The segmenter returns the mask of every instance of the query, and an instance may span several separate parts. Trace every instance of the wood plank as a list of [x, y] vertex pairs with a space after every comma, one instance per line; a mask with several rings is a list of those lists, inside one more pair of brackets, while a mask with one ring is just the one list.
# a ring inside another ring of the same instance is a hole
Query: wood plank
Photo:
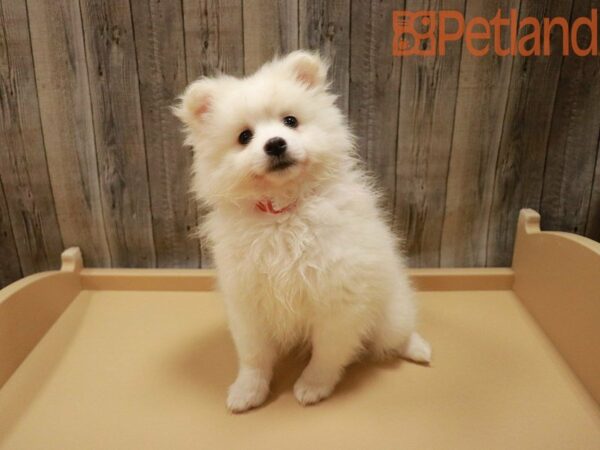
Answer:
[[587, 222], [585, 235], [593, 239], [598, 242], [600, 242], [600, 137], [599, 139], [596, 160], [596, 166], [593, 186], [589, 209], [589, 213]]
[[101, 196], [107, 236], [114, 265], [129, 267], [154, 267], [156, 262], [153, 240], [148, 176], [143, 134], [135, 47], [129, 3], [112, 0], [96, 1], [86, 0], [81, 2], [83, 27], [85, 36], [86, 56], [90, 84], [91, 104], [93, 115], [97, 157], [99, 165]]
[[[552, 55], [545, 57], [517, 56], [513, 64], [506, 112], [495, 176], [494, 193], [489, 222], [486, 266], [511, 266], [517, 219], [521, 208], [531, 208], [539, 211], [543, 180], [545, 159], [555, 102], [555, 98], [562, 62], [562, 33], [554, 33], [551, 39]], [[537, 2], [523, 2], [519, 18], [534, 17], [541, 21], [545, 17], [569, 17], [572, 5], [571, 1], [546, 0]], [[518, 36], [522, 36], [531, 31], [526, 28]]]
[[[542, 229], [559, 230], [583, 234], [588, 220], [591, 194], [594, 175], [600, 124], [600, 58], [571, 55], [564, 58], [556, 95], [557, 100], [553, 117], [545, 170], [541, 203]], [[570, 23], [578, 17], [589, 16], [591, 8], [600, 8], [600, 0], [575, 0]], [[591, 37], [587, 26], [579, 29], [580, 46], [587, 47]]]
[[[497, 56], [492, 50], [485, 57], [471, 55], [463, 42], [454, 130], [449, 169], [440, 261], [442, 266], [485, 266], [489, 218], [493, 193], [493, 181], [508, 95], [513, 56]], [[478, 16], [492, 19], [500, 9], [503, 17], [508, 17], [510, 9], [519, 9], [519, 0], [504, 1], [467, 2], [465, 17], [467, 21]], [[508, 48], [509, 32], [502, 35], [502, 48]]]
[[[349, 112], [349, 120], [356, 138], [357, 149], [369, 172], [373, 174], [384, 193], [385, 207], [391, 213], [395, 205], [396, 153], [398, 118], [398, 107], [402, 59], [392, 56], [392, 11], [396, 9], [404, 9], [404, 2], [387, 1], [383, 2], [361, 1], [352, 1], [351, 18], [351, 58], [349, 88], [350, 99]], [[384, 40], [381, 36], [390, 36]]]
[[298, 0], [256, 0], [243, 2], [243, 36], [245, 73], [250, 74], [278, 54], [284, 54], [298, 48]]
[[60, 229], [65, 247], [76, 246], [81, 247], [87, 266], [108, 266], [111, 262], [103, 223], [88, 82], [79, 3], [68, 0], [61, 0], [50, 3], [28, 0], [28, 12], [42, 126], [49, 172]]
[[0, 289], [22, 277], [22, 273], [11, 223], [10, 223], [8, 207], [2, 183], [0, 179]]
[[235, 76], [242, 76], [244, 72], [243, 14], [242, 13], [242, 0], [183, 0], [183, 11], [185, 34], [186, 63], [188, 83], [202, 76], [213, 75], [218, 71]]
[[[184, 22], [187, 80], [190, 82], [202, 76], [211, 76], [220, 72], [236, 76], [244, 76], [243, 21], [242, 0], [183, 0], [183, 14]], [[213, 265], [209, 249], [201, 247], [201, 267], [209, 267]], [[199, 210], [197, 216], [200, 223], [205, 211]]]
[[49, 176], [42, 133], [26, 6], [23, 1], [1, 0], [0, 5], [0, 78], [0, 149], [0, 175], [4, 187], [9, 215], [22, 270], [25, 275], [58, 267], [63, 246], [57, 219]]
[[[436, 267], [440, 265], [442, 230], [446, 197], [446, 187], [456, 105], [462, 41], [447, 43], [445, 56], [410, 56], [403, 59], [402, 69], [399, 108], [394, 215], [394, 227], [407, 237], [405, 247], [410, 265], [416, 267]], [[465, 13], [465, 0], [431, 2], [423, 0], [408, 0], [405, 8], [409, 11], [436, 10], [455, 10]], [[448, 32], [457, 32], [455, 21], [448, 21]], [[390, 110], [389, 104], [383, 113]]]
[[335, 0], [331, 1], [323, 0], [300, 0], [298, 7], [298, 19], [299, 47], [305, 49], [318, 50], [320, 55], [328, 59], [331, 64], [329, 72], [329, 77], [332, 82], [332, 90], [339, 96], [338, 105], [348, 114], [350, 73], [350, 19], [351, 11], [350, 0]]
[[157, 267], [198, 267], [200, 263], [200, 249], [197, 241], [190, 236], [196, 225], [196, 208], [189, 190], [191, 155], [181, 144], [182, 138], [179, 121], [174, 117], [169, 108], [186, 85], [185, 51], [181, 0], [148, 0], [131, 2], [133, 19], [137, 60], [139, 73], [141, 104], [151, 200], [152, 221]]

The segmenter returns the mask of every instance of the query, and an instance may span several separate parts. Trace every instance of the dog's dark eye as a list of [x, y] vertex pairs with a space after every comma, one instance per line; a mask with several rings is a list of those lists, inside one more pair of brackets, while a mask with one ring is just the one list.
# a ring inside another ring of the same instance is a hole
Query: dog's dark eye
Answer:
[[298, 121], [296, 117], [292, 116], [286, 116], [283, 120], [284, 125], [285, 125], [291, 128], [296, 128], [298, 125]]
[[253, 134], [251, 130], [247, 129], [243, 131], [242, 131], [238, 137], [238, 142], [243, 145], [247, 145], [251, 140], [253, 136]]

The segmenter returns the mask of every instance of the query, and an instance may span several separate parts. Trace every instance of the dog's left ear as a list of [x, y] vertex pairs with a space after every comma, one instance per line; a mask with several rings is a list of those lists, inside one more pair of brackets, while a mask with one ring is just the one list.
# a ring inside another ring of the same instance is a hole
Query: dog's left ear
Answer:
[[297, 80], [311, 88], [316, 87], [325, 87], [327, 80], [328, 65], [318, 54], [305, 51], [295, 51], [286, 56], [282, 61], [285, 67], [290, 70]]
[[192, 127], [200, 125], [205, 119], [211, 109], [217, 80], [213, 78], [202, 78], [191, 83], [186, 89], [179, 99], [179, 103], [172, 108], [173, 113], [185, 124]]

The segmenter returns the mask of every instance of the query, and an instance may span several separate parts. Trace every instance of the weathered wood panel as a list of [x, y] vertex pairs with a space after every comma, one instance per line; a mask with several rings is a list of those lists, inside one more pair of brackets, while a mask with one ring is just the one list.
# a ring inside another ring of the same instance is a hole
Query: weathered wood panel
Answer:
[[111, 264], [102, 215], [87, 70], [79, 4], [68, 0], [61, 0], [53, 2], [38, 2], [29, 0], [27, 4], [43, 133], [53, 194], [64, 246], [80, 246], [88, 266], [106, 266]]
[[[545, 159], [555, 103], [555, 96], [562, 63], [562, 33], [554, 33], [551, 40], [552, 56], [540, 57], [516, 56], [513, 65], [498, 160], [496, 165], [493, 200], [489, 218], [486, 266], [507, 266], [511, 264], [517, 219], [520, 208], [532, 208], [539, 211], [543, 183]], [[545, 17], [569, 17], [572, 5], [570, 1], [547, 0], [535, 2], [522, 2], [520, 18], [533, 17], [541, 20]], [[520, 32], [519, 36], [523, 36], [531, 30], [525, 29]]]
[[182, 7], [181, 0], [148, 0], [131, 2], [139, 76], [142, 113], [151, 200], [151, 212], [157, 267], [197, 267], [201, 264], [198, 243], [191, 235], [196, 225], [196, 208], [189, 190], [189, 179], [191, 160], [190, 153], [181, 146], [180, 124], [171, 112], [170, 107], [187, 84]]
[[[350, 19], [351, 9], [349, 0], [300, 0], [298, 6], [299, 40], [297, 44], [302, 48], [316, 50], [331, 63], [329, 74], [333, 89], [339, 96], [338, 105], [347, 113], [349, 101], [350, 55]], [[357, 2], [358, 8], [368, 8], [368, 4], [364, 2]]]
[[[210, 76], [220, 72], [242, 77], [244, 73], [243, 12], [241, 0], [183, 0], [183, 9], [187, 80], [190, 82], [202, 76]], [[201, 263], [202, 267], [213, 266], [209, 250], [201, 247]], [[199, 210], [197, 216], [199, 222], [201, 222], [204, 211]]]
[[[485, 266], [487, 244], [488, 224], [493, 192], [493, 180], [502, 131], [513, 59], [511, 56], [499, 56], [491, 52], [484, 56], [475, 56], [469, 53], [463, 44], [451, 156], [447, 184], [447, 191], [441, 249], [441, 264], [445, 266]], [[477, 16], [491, 18], [500, 10], [505, 18], [511, 9], [518, 10], [520, 1], [516, 0], [503, 1], [467, 2], [465, 17], [467, 21]], [[503, 49], [508, 47], [509, 35], [505, 33], [501, 39]]]
[[[182, 146], [180, 126], [167, 109], [187, 83], [199, 77], [223, 72], [239, 76], [249, 74], [274, 55], [300, 48], [316, 49], [332, 61], [331, 76], [342, 108], [348, 112], [362, 158], [381, 186], [396, 231], [404, 233], [411, 266], [507, 265], [510, 261], [517, 212], [523, 205], [541, 209], [544, 227], [572, 231], [600, 239], [600, 65], [600, 57], [561, 57], [562, 32], [552, 33], [552, 57], [476, 57], [466, 52], [464, 42], [450, 42], [446, 56], [393, 58], [393, 10], [456, 10], [465, 12], [467, 20], [477, 16], [492, 18], [500, 7], [504, 18], [512, 7], [523, 17], [589, 16], [591, 8], [600, 6], [600, 0], [429, 1], [425, 0], [255, 0], [93, 0], [44, 2], [0, 0], [0, 195], [0, 284], [26, 273], [57, 265], [62, 246], [80, 245], [88, 266], [210, 266], [210, 254], [187, 235], [203, 217], [186, 192], [190, 151]], [[580, 45], [585, 46], [591, 37], [581, 28]], [[501, 44], [506, 47], [509, 36], [505, 29]]]
[[10, 222], [8, 208], [1, 180], [0, 181], [0, 247], [1, 251], [0, 256], [0, 287], [4, 286], [22, 277], [21, 268], [11, 224]]
[[[391, 1], [381, 2], [353, 1], [351, 13], [351, 55], [349, 89], [349, 120], [356, 137], [357, 150], [369, 171], [375, 176], [378, 182], [385, 190], [385, 200], [388, 211], [393, 212], [395, 198], [397, 129], [398, 125], [398, 107], [402, 59], [392, 57], [392, 25], [391, 14], [394, 9], [404, 9], [404, 3]], [[381, 36], [388, 36], [388, 39], [381, 39]]]
[[243, 13], [241, 0], [183, 0], [183, 8], [185, 35], [186, 61], [188, 83], [202, 76], [214, 75], [217, 71], [238, 76], [244, 75], [244, 56]]
[[116, 0], [90, 1], [86, 0], [81, 3], [94, 126], [104, 221], [113, 264], [117, 266], [151, 267], [155, 265], [155, 256], [150, 209], [149, 184], [140, 106], [139, 87], [131, 14], [128, 3]]
[[6, 220], [10, 219], [23, 273], [27, 274], [59, 267], [58, 257], [63, 246], [57, 219], [48, 172], [41, 126], [26, 6], [23, 1], [1, 0], [0, 5], [0, 78], [0, 149], [0, 177], [3, 183], [8, 207]]
[[251, 2], [243, 1], [243, 36], [245, 73], [250, 74], [277, 54], [284, 54], [298, 48], [298, 0], [255, 0]]
[[589, 208], [589, 212], [585, 235], [599, 242], [600, 242], [600, 136], [599, 138], [596, 161], [596, 167], [593, 188]]
[[[582, 57], [571, 55], [564, 58], [556, 95], [556, 102], [547, 154], [541, 205], [542, 227], [546, 229], [570, 231], [582, 234], [585, 230], [588, 218], [600, 128], [600, 57]], [[600, 7], [600, 1], [575, 0], [571, 20], [589, 14], [592, 7]], [[591, 37], [588, 27], [582, 27], [579, 32], [581, 47], [588, 47]]]
[[[462, 46], [462, 41], [454, 41], [447, 44], [445, 56], [420, 56], [408, 57], [403, 60], [400, 92], [395, 192], [394, 225], [406, 239], [406, 251], [411, 266], [439, 266], [440, 262], [442, 231], [446, 198], [446, 186], [452, 141]], [[465, 6], [464, 0], [437, 2], [408, 0], [406, 9], [410, 11], [451, 9], [464, 12]], [[455, 21], [449, 21], [448, 32], [457, 32], [457, 26]], [[428, 48], [433, 44], [429, 41]]]

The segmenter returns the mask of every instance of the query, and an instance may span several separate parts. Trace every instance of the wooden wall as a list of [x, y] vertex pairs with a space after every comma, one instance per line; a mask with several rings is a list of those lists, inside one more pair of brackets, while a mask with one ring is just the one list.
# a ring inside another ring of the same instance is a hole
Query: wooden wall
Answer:
[[600, 0], [488, 0], [407, 1], [323, 0], [0, 0], [0, 286], [30, 273], [58, 267], [60, 250], [71, 245], [81, 246], [87, 266], [194, 267], [209, 263], [207, 253], [188, 235], [198, 221], [198, 213], [187, 192], [190, 150], [182, 148], [179, 126], [167, 108], [188, 82], [218, 70], [237, 75], [252, 72], [274, 54], [301, 48], [318, 49], [332, 60], [331, 78], [358, 137], [361, 155], [382, 184], [395, 229], [407, 236], [406, 247], [412, 266], [493, 266], [510, 264], [517, 213], [521, 207], [532, 207], [542, 212], [543, 228], [570, 231], [600, 239], [600, 57], [561, 56], [559, 32], [552, 36], [552, 57], [474, 57], [465, 50], [463, 42], [451, 43], [445, 57], [392, 57], [392, 10], [457, 9], [468, 17], [493, 17], [499, 7], [506, 16], [510, 7], [518, 10], [521, 17], [588, 16], [592, 7], [600, 8]]

